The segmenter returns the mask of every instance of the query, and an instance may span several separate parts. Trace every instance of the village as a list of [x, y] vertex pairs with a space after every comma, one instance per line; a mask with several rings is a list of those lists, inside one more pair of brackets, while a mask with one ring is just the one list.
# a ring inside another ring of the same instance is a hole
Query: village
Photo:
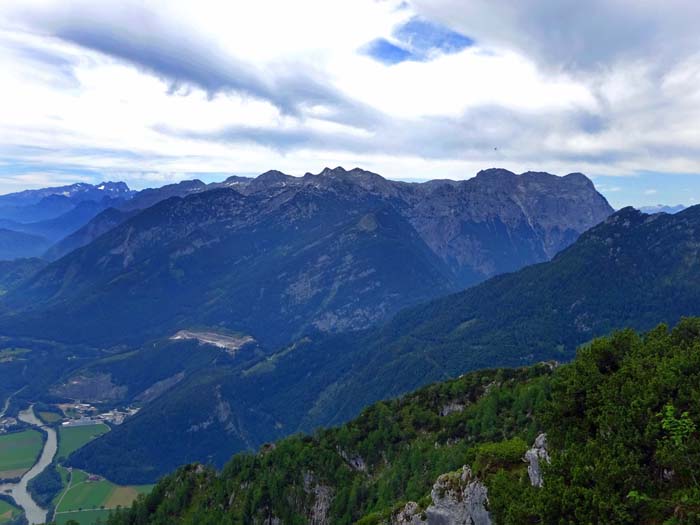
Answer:
[[137, 407], [127, 407], [122, 410], [114, 409], [100, 413], [97, 408], [88, 403], [82, 403], [78, 401], [77, 403], [61, 404], [57, 405], [67, 417], [61, 421], [61, 425], [65, 427], [80, 426], [87, 426], [102, 423], [108, 423], [114, 425], [121, 425], [125, 419], [136, 414], [141, 409]]
[[[65, 403], [54, 405], [62, 413], [54, 412], [40, 412], [39, 414], [46, 423], [59, 423], [64, 427], [69, 427], [88, 426], [103, 423], [107, 423], [113, 425], [121, 425], [127, 418], [136, 414], [141, 408], [131, 406], [121, 409], [112, 409], [101, 413], [98, 408], [88, 403], [77, 401], [70, 403]], [[10, 416], [0, 417], [0, 435], [14, 430], [23, 424], [17, 418]]]

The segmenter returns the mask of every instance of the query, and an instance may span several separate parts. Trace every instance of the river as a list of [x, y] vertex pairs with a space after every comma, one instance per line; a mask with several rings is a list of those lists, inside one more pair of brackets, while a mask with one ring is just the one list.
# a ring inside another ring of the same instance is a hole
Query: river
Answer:
[[34, 426], [43, 428], [48, 434], [40, 457], [37, 463], [27, 472], [22, 477], [18, 483], [9, 483], [0, 485], [0, 492], [5, 492], [10, 491], [11, 495], [15, 501], [24, 511], [27, 519], [30, 525], [41, 524], [46, 521], [47, 514], [47, 510], [40, 507], [32, 498], [27, 489], [27, 483], [41, 473], [52, 461], [57, 451], [57, 438], [55, 430], [53, 428], [45, 426], [35, 415], [32, 406], [30, 408], [19, 413], [19, 419], [24, 422]]

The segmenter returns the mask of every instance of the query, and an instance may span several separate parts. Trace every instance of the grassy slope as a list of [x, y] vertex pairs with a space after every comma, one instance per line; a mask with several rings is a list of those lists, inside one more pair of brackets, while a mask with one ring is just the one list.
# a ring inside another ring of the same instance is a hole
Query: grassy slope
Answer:
[[61, 426], [59, 430], [59, 446], [56, 458], [59, 459], [67, 458], [71, 453], [80, 448], [93, 439], [109, 431], [109, 426], [100, 423], [95, 425], [72, 427], [67, 427]]

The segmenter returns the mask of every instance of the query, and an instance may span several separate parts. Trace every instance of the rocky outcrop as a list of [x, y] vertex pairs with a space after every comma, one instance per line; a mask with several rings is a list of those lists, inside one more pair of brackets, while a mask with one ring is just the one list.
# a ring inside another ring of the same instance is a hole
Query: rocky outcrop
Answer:
[[396, 514], [392, 517], [391, 525], [493, 525], [489, 510], [488, 493], [487, 487], [473, 475], [470, 468], [464, 466], [461, 471], [444, 474], [439, 477], [433, 487], [431, 494], [432, 503], [423, 511], [416, 502], [410, 502]]
[[465, 404], [455, 401], [451, 401], [443, 406], [440, 411], [440, 415], [444, 417], [454, 413], [462, 412], [465, 408]]
[[544, 482], [542, 474], [542, 462], [550, 463], [550, 457], [547, 448], [546, 433], [540, 433], [536, 438], [532, 448], [526, 452], [524, 459], [528, 464], [527, 468], [530, 481], [532, 486], [538, 487], [542, 487]]
[[314, 502], [311, 511], [309, 525], [329, 525], [330, 523], [328, 516], [332, 500], [333, 493], [331, 488], [324, 485], [317, 485], [313, 488]]
[[416, 502], [408, 502], [403, 509], [393, 516], [391, 523], [391, 525], [423, 525], [427, 523], [427, 516], [424, 510], [423, 511]]
[[347, 463], [353, 470], [365, 472], [368, 469], [364, 460], [359, 454], [355, 454], [349, 453], [344, 450], [339, 448], [338, 451], [339, 454]]

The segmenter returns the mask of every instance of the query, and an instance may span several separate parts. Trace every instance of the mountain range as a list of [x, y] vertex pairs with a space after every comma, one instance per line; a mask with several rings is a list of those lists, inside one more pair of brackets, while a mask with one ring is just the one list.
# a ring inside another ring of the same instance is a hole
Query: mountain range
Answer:
[[336, 168], [298, 178], [271, 171], [253, 179], [233, 178], [204, 190], [198, 184], [189, 196], [168, 198], [132, 216], [133, 210], [99, 215], [88, 227], [102, 224], [114, 226], [89, 244], [57, 260], [3, 298], [2, 304], [12, 313], [0, 319], [0, 328], [11, 334], [104, 345], [135, 344], [197, 326], [217, 327], [246, 333], [271, 349], [312, 332], [336, 332], [368, 327], [407, 306], [472, 285], [492, 275], [546, 260], [575, 240], [579, 234], [608, 216], [612, 210], [588, 179], [578, 173], [560, 177], [542, 173], [513, 174], [504, 170], [485, 170], [469, 181], [436, 181], [414, 184], [390, 181], [367, 171]]
[[72, 185], [24, 191], [0, 196], [0, 227], [11, 232], [17, 238], [20, 233], [26, 234], [22, 244], [16, 243], [16, 249], [9, 247], [0, 253], [0, 259], [6, 260], [30, 256], [40, 256], [50, 261], [55, 260], [88, 243], [137, 212], [172, 196], [181, 196], [206, 189], [208, 185], [196, 180], [137, 191], [132, 190], [123, 182], [105, 182], [98, 184], [77, 183]]
[[683, 205], [667, 205], [657, 204], [659, 205], [647, 206], [643, 206], [638, 209], [644, 213], [650, 214], [661, 213], [665, 213], [672, 214], [677, 213], [687, 208]]

